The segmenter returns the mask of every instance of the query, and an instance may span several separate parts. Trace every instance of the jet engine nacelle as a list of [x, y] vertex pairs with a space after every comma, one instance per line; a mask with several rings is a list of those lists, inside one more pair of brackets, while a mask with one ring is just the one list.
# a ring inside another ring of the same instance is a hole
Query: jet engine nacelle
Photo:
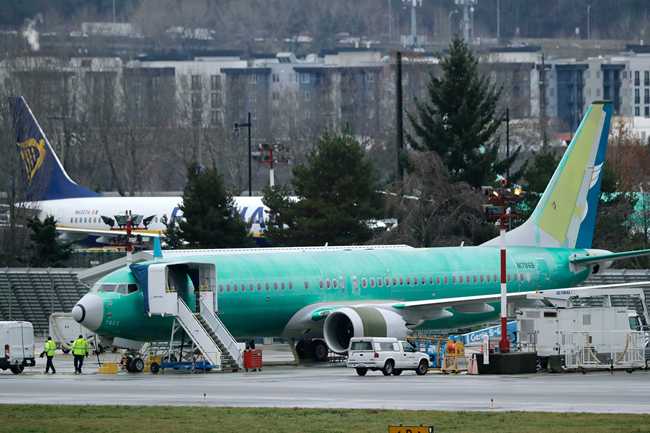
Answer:
[[348, 350], [350, 339], [354, 337], [388, 337], [403, 338], [410, 333], [402, 316], [395, 312], [388, 310], [370, 306], [364, 307], [344, 307], [329, 314], [324, 322], [323, 331], [325, 342], [332, 351], [342, 354]]

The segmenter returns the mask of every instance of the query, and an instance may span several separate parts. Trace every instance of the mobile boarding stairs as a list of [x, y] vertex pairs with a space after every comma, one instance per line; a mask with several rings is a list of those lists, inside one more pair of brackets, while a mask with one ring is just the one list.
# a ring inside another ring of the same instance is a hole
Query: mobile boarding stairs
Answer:
[[[243, 368], [243, 358], [239, 345], [218, 316], [216, 292], [216, 270], [214, 264], [197, 262], [134, 264], [130, 267], [144, 291], [144, 311], [150, 316], [171, 316], [175, 318], [169, 343], [170, 352], [174, 343], [174, 335], [178, 329], [182, 328], [200, 354], [214, 371], [234, 371]], [[186, 293], [193, 290], [196, 298], [196, 304], [192, 310], [179, 293]], [[190, 280], [194, 289], [188, 285]]]

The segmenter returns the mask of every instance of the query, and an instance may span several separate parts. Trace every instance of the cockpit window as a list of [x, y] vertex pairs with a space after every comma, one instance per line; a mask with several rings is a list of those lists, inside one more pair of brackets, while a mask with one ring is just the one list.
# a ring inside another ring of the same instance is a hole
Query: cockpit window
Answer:
[[138, 291], [138, 286], [133, 283], [129, 284], [102, 284], [98, 286], [97, 292], [103, 292], [105, 293], [110, 292], [114, 292], [125, 295], [128, 294], [133, 293]]

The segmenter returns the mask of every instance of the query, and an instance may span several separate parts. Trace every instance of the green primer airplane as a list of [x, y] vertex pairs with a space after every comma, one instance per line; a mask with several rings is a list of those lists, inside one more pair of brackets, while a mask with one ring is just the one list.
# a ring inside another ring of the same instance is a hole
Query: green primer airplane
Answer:
[[[169, 339], [174, 317], [153, 315], [148, 275], [156, 266], [167, 265], [164, 283], [177, 293], [194, 311], [196, 289], [210, 279], [215, 312], [234, 336], [281, 336], [300, 341], [312, 340], [322, 349], [326, 345], [335, 352], [345, 352], [352, 336], [385, 336], [402, 337], [417, 329], [448, 329], [495, 320], [499, 314], [499, 242], [497, 238], [476, 247], [412, 248], [404, 246], [384, 247], [324, 247], [254, 250], [221, 250], [180, 253], [167, 252], [164, 258], [124, 267], [104, 277], [73, 309], [74, 319], [103, 336], [142, 341], [162, 341]], [[590, 106], [531, 217], [522, 225], [506, 234], [508, 299], [517, 299], [545, 290], [574, 287], [619, 259], [650, 254], [650, 250], [615, 253], [591, 249], [612, 110], [609, 102], [595, 102]], [[196, 263], [211, 265], [214, 270], [211, 277], [197, 277], [191, 270]]]

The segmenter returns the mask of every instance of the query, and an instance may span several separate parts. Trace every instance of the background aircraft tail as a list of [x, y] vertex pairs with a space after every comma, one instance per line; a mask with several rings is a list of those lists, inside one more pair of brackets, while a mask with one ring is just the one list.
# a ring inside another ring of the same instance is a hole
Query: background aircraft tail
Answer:
[[25, 100], [22, 96], [8, 98], [12, 114], [17, 146], [23, 164], [25, 176], [27, 183], [26, 197], [27, 201], [36, 201], [69, 198], [98, 196], [98, 194], [86, 188], [80, 186], [68, 176], [39, 124]]
[[[586, 112], [574, 136], [530, 218], [523, 224], [506, 234], [506, 245], [577, 248], [591, 248], [595, 226], [597, 209], [600, 196], [600, 188], [607, 145], [612, 111], [611, 102], [593, 102]], [[499, 239], [495, 238], [484, 245], [498, 245]]]

